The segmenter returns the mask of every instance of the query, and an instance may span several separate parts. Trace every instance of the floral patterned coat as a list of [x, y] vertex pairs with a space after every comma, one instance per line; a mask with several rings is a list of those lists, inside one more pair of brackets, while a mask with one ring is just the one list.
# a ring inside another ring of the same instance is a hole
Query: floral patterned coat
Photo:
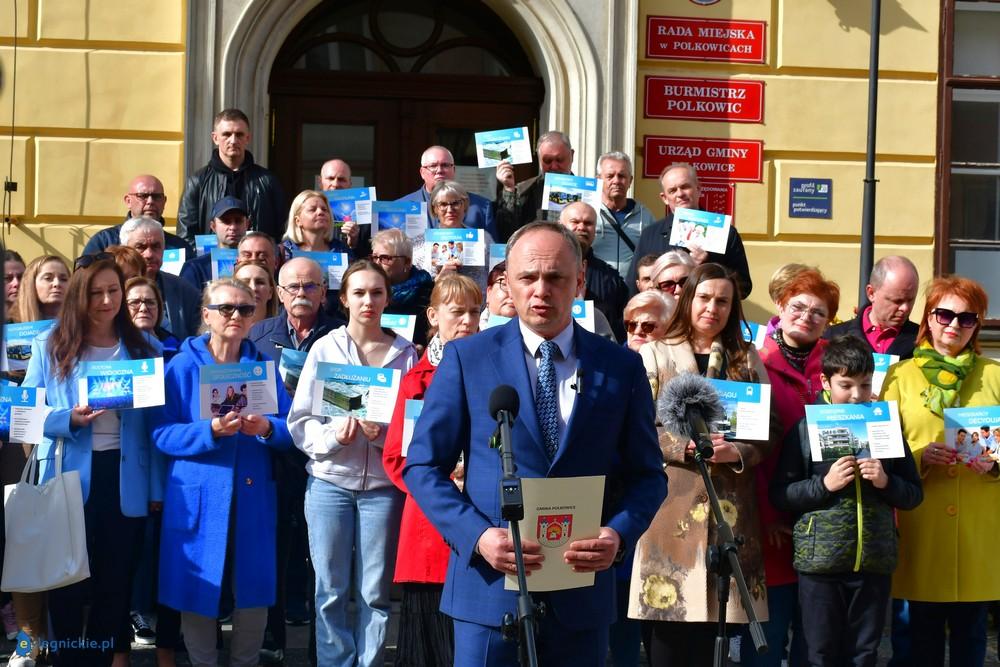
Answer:
[[[716, 542], [716, 531], [705, 486], [696, 463], [684, 454], [688, 442], [658, 426], [670, 493], [637, 546], [631, 582], [628, 617], [655, 621], [710, 622], [719, 620], [715, 573], [709, 573], [706, 563], [707, 548]], [[736, 535], [744, 538], [739, 557], [758, 620], [767, 620], [766, 588], [753, 468], [770, 453], [769, 441], [754, 442], [733, 442], [742, 460], [734, 463], [709, 464], [710, 473], [723, 510]], [[676, 375], [687, 372], [698, 373], [695, 357], [687, 340], [670, 340], [647, 343], [639, 349], [655, 392]], [[746, 624], [748, 619], [733, 581], [727, 612], [727, 621]], [[767, 373], [755, 350], [750, 349], [748, 364], [762, 383], [768, 383]], [[772, 409], [771, 422], [773, 428], [777, 421]]]

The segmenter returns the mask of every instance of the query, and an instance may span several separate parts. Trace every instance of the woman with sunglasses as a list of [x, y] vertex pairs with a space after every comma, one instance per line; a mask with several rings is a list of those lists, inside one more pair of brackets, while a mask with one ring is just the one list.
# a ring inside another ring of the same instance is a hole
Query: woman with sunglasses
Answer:
[[257, 665], [269, 608], [274, 603], [276, 592], [276, 495], [270, 451], [292, 447], [285, 419], [291, 402], [275, 368], [274, 381], [278, 412], [269, 416], [245, 410], [203, 419], [210, 406], [202, 406], [201, 368], [218, 364], [255, 363], [268, 361], [247, 338], [255, 308], [254, 294], [245, 283], [225, 277], [206, 284], [202, 303], [203, 335], [186, 339], [165, 371], [165, 405], [156, 414], [153, 435], [157, 448], [168, 456], [160, 549], [159, 602], [181, 612], [181, 629], [192, 665], [217, 665], [216, 621], [222, 608], [233, 608], [233, 634], [230, 650], [230, 665]]
[[650, 270], [651, 283], [649, 289], [656, 289], [675, 302], [679, 296], [688, 277], [696, 265], [688, 252], [681, 250], [671, 250], [658, 257]]
[[[391, 605], [389, 598], [403, 498], [385, 472], [382, 462], [386, 425], [350, 415], [322, 416], [312, 412], [312, 388], [320, 362], [409, 371], [418, 360], [412, 343], [382, 328], [380, 321], [391, 290], [389, 278], [380, 266], [364, 259], [352, 264], [343, 275], [340, 299], [348, 315], [348, 324], [327, 334], [313, 345], [303, 365], [288, 424], [297, 447], [306, 453], [309, 476], [305, 499], [305, 515], [308, 528], [310, 554], [315, 572], [316, 645], [318, 665], [382, 665]], [[353, 589], [357, 610], [356, 619], [347, 613]]]
[[[760, 354], [770, 378], [773, 412], [778, 416], [779, 438], [775, 444], [774, 453], [756, 468], [757, 501], [765, 534], [763, 548], [768, 594], [768, 622], [763, 625], [770, 646], [784, 646], [791, 627], [793, 639], [789, 660], [790, 667], [800, 665], [804, 659], [804, 646], [799, 628], [797, 576], [792, 566], [791, 518], [773, 507], [767, 492], [780, 456], [780, 446], [785, 434], [805, 416], [805, 405], [817, 403], [822, 389], [820, 377], [823, 356], [828, 342], [821, 337], [829, 321], [839, 307], [839, 286], [814, 269], [802, 268], [775, 288], [774, 299], [778, 309], [778, 323], [766, 340]], [[745, 665], [780, 667], [782, 651], [770, 651], [762, 656], [756, 653], [748, 632], [744, 631], [741, 642], [741, 659]]]
[[915, 458], [923, 482], [924, 502], [914, 510], [897, 512], [901, 557], [893, 578], [892, 598], [908, 600], [913, 665], [944, 665], [946, 641], [950, 665], [958, 667], [982, 666], [985, 658], [988, 601], [1000, 599], [1000, 580], [995, 575], [996, 537], [1000, 532], [1000, 472], [994, 459], [985, 456], [966, 465], [956, 462], [955, 451], [946, 444], [943, 415], [946, 408], [1000, 405], [1000, 364], [980, 355], [978, 336], [988, 309], [988, 297], [980, 283], [964, 278], [952, 276], [936, 278], [928, 285], [913, 358], [890, 367], [882, 388], [882, 400], [897, 400], [903, 435]]
[[[482, 263], [475, 266], [463, 263], [459, 249], [463, 243], [442, 243], [437, 258], [428, 258], [424, 235], [418, 237], [413, 240], [413, 261], [419, 267], [431, 273], [435, 278], [453, 272], [468, 276], [476, 282], [482, 292], [486, 292], [488, 271], [487, 260], [489, 248], [494, 241], [488, 232], [482, 231], [484, 242]], [[445, 180], [437, 183], [429, 194], [430, 199], [431, 215], [434, 221], [434, 227], [444, 229], [457, 229], [466, 228], [465, 219], [469, 209], [470, 201], [468, 191], [457, 181]]]
[[152, 452], [146, 409], [92, 409], [79, 394], [82, 362], [151, 358], [160, 354], [159, 343], [133, 326], [123, 300], [124, 279], [113, 259], [97, 255], [80, 257], [66, 288], [66, 296], [60, 316], [53, 328], [35, 338], [23, 386], [45, 388], [47, 406], [43, 440], [38, 446], [41, 482], [53, 478], [57, 445], [62, 445], [63, 470], [78, 470], [82, 489], [91, 577], [86, 580], [47, 592], [52, 635], [61, 638], [86, 637], [94, 643], [89, 647], [64, 647], [54, 653], [56, 665], [103, 665], [126, 664], [131, 635], [129, 620], [132, 574], [146, 516], [151, 502], [161, 501], [162, 460]]
[[[628, 617], [650, 621], [649, 661], [652, 666], [711, 665], [717, 627], [716, 576], [708, 570], [704, 555], [716, 538], [705, 487], [694, 457], [694, 444], [660, 427], [658, 432], [671, 492], [635, 549]], [[648, 373], [654, 398], [658, 399], [669, 381], [683, 373], [695, 373], [705, 377], [766, 384], [769, 376], [752, 345], [744, 341], [741, 331], [743, 319], [737, 278], [720, 264], [706, 263], [694, 269], [687, 279], [662, 340], [647, 343], [638, 350]], [[752, 471], [770, 452], [770, 441], [734, 441], [712, 432], [713, 456], [708, 460], [710, 473], [722, 506], [736, 534], [746, 538], [738, 553], [756, 613], [762, 618], [766, 608], [766, 593]], [[747, 612], [734, 588], [728, 602], [727, 619], [731, 624], [747, 623]]]
[[632, 350], [638, 352], [641, 346], [651, 341], [661, 339], [666, 330], [666, 326], [675, 308], [675, 301], [654, 290], [648, 290], [633, 296], [626, 305], [623, 312], [624, 325], [627, 335], [626, 344]]

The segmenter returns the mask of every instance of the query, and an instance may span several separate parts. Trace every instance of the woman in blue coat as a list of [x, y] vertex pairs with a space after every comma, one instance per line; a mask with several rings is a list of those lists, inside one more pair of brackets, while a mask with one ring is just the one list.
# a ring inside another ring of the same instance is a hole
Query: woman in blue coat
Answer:
[[232, 590], [235, 605], [230, 661], [231, 666], [257, 665], [269, 606], [274, 603], [276, 586], [276, 493], [268, 449], [290, 448], [292, 443], [285, 420], [291, 402], [276, 371], [274, 377], [278, 414], [268, 416], [234, 411], [212, 418], [201, 418], [200, 368], [210, 365], [266, 361], [247, 337], [255, 306], [253, 293], [243, 282], [221, 278], [206, 285], [202, 310], [206, 335], [186, 339], [167, 367], [165, 381], [166, 403], [156, 418], [153, 435], [156, 446], [168, 456], [160, 555], [159, 602], [181, 611], [181, 628], [192, 664], [217, 665], [216, 626], [222, 592]]
[[132, 574], [149, 504], [162, 499], [162, 459], [152, 451], [144, 409], [99, 409], [83, 406], [77, 391], [82, 362], [158, 357], [160, 345], [134, 327], [123, 302], [124, 279], [113, 259], [88, 254], [77, 260], [56, 325], [35, 339], [23, 386], [46, 388], [47, 411], [43, 441], [38, 446], [41, 482], [54, 477], [56, 442], [63, 440], [63, 469], [79, 471], [84, 503], [86, 533], [91, 577], [81, 582], [49, 591], [49, 605], [52, 635], [57, 639], [88, 638], [88, 647], [67, 646], [52, 654], [57, 665], [112, 665], [113, 653], [127, 651], [132, 637], [127, 633]]

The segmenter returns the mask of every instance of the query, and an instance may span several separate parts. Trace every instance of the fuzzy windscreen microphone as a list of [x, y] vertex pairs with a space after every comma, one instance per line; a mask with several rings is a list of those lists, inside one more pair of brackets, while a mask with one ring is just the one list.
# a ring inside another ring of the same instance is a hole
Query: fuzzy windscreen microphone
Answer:
[[[708, 437], [711, 431], [709, 425], [725, 419], [724, 408], [716, 390], [709, 381], [695, 373], [683, 373], [670, 380], [661, 389], [657, 405], [657, 416], [667, 430], [680, 436], [685, 436], [699, 444]], [[706, 456], [712, 456], [710, 451]]]

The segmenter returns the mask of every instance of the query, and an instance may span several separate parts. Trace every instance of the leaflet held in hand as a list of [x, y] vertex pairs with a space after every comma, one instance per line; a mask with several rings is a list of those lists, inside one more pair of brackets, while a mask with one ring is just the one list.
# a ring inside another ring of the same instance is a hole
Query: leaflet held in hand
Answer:
[[532, 151], [527, 127], [505, 129], [481, 132], [474, 134], [477, 156], [477, 163], [480, 168], [494, 167], [500, 163], [521, 164], [532, 162]]
[[298, 384], [299, 379], [308, 353], [304, 350], [298, 350], [288, 347], [284, 347], [281, 352], [278, 367], [278, 371], [290, 396], [293, 396]]
[[436, 270], [449, 261], [456, 261], [465, 266], [486, 266], [486, 251], [483, 230], [468, 228], [428, 228], [425, 233], [425, 248], [427, 264]]
[[164, 404], [163, 358], [159, 357], [146, 359], [105, 361], [90, 361], [81, 363], [78, 384], [79, 399], [81, 404], [96, 409], [126, 409], [156, 406]]
[[164, 251], [160, 270], [173, 275], [179, 276], [186, 259], [184, 250], [177, 248], [166, 248]]
[[341, 286], [341, 279], [349, 264], [348, 255], [345, 253], [314, 251], [305, 251], [297, 249], [293, 251], [293, 257], [303, 257], [311, 259], [315, 261], [319, 264], [327, 279], [327, 288], [330, 290], [339, 290]]
[[415, 238], [423, 234], [427, 226], [427, 202], [398, 201], [394, 202], [382, 201], [375, 201], [372, 205], [372, 214], [377, 231], [388, 229], [399, 229], [409, 238]]
[[[540, 543], [545, 559], [540, 570], [535, 571], [526, 579], [529, 591], [552, 591], [591, 586], [594, 582], [594, 572], [576, 572], [563, 560], [570, 543], [577, 540], [597, 538], [599, 534], [605, 482], [604, 476], [557, 478], [522, 478], [524, 518], [519, 524], [521, 537]], [[505, 579], [505, 590], [518, 590], [518, 583], [515, 574], [506, 574]]]
[[200, 396], [199, 415], [201, 419], [209, 419], [235, 412], [240, 414], [271, 415], [276, 414], [278, 410], [275, 382], [275, 366], [272, 360], [256, 362], [204, 365], [199, 368]]
[[383, 313], [379, 324], [383, 328], [389, 329], [412, 343], [414, 334], [416, 322], [416, 315], [398, 314]]
[[55, 324], [55, 320], [40, 320], [38, 321], [6, 324], [3, 328], [4, 350], [6, 357], [6, 365], [4, 370], [13, 371], [25, 370], [31, 357], [33, 339], [39, 334], [50, 329]]
[[985, 461], [1000, 461], [1000, 406], [987, 407], [947, 408], [944, 411], [945, 444], [953, 453], [955, 463], [969, 465], [978, 460]]
[[889, 367], [900, 361], [899, 355], [892, 355], [877, 353], [873, 353], [875, 368], [872, 380], [872, 390], [874, 398], [879, 396]]
[[211, 274], [212, 280], [227, 277], [233, 277], [235, 266], [238, 260], [238, 250], [235, 248], [229, 248], [215, 247], [210, 249], [211, 263]]
[[750, 322], [741, 322], [741, 331], [744, 341], [748, 342], [753, 344], [755, 348], [759, 350], [763, 348], [767, 333], [767, 326], [761, 324]]
[[572, 175], [548, 172], [545, 174], [541, 209], [551, 211], [560, 211], [567, 206], [578, 201], [582, 201], [592, 206], [596, 211], [600, 211], [600, 184], [598, 179], [589, 177], [580, 177]]
[[352, 417], [387, 424], [391, 421], [397, 397], [401, 375], [401, 370], [395, 369], [318, 362], [313, 389], [312, 414], [325, 417]]
[[416, 423], [422, 411], [424, 400], [406, 399], [404, 406], [404, 417], [401, 444], [401, 456], [407, 456], [410, 443], [412, 439]]
[[594, 300], [588, 300], [574, 299], [572, 306], [572, 316], [583, 328], [589, 332], [594, 333], [596, 328], [594, 310]]
[[825, 404], [805, 406], [812, 458], [813, 462], [832, 461], [850, 455], [859, 458], [901, 458], [905, 456], [896, 401], [855, 404]]
[[726, 380], [708, 379], [716, 390], [723, 405], [726, 417], [723, 422], [710, 426], [714, 432], [722, 433], [727, 439], [746, 440], [768, 440], [770, 435], [770, 403], [771, 387], [767, 384], [748, 383]]
[[725, 254], [732, 221], [732, 216], [687, 208], [679, 208], [674, 211], [673, 220], [668, 245], [687, 248], [693, 245], [711, 253]]
[[352, 221], [358, 224], [372, 224], [372, 202], [377, 199], [375, 187], [366, 187], [324, 191], [331, 209], [335, 226], [340, 226], [344, 223]]
[[43, 438], [46, 409], [44, 388], [31, 388], [12, 385], [7, 385], [0, 388], [0, 442], [39, 444]]

